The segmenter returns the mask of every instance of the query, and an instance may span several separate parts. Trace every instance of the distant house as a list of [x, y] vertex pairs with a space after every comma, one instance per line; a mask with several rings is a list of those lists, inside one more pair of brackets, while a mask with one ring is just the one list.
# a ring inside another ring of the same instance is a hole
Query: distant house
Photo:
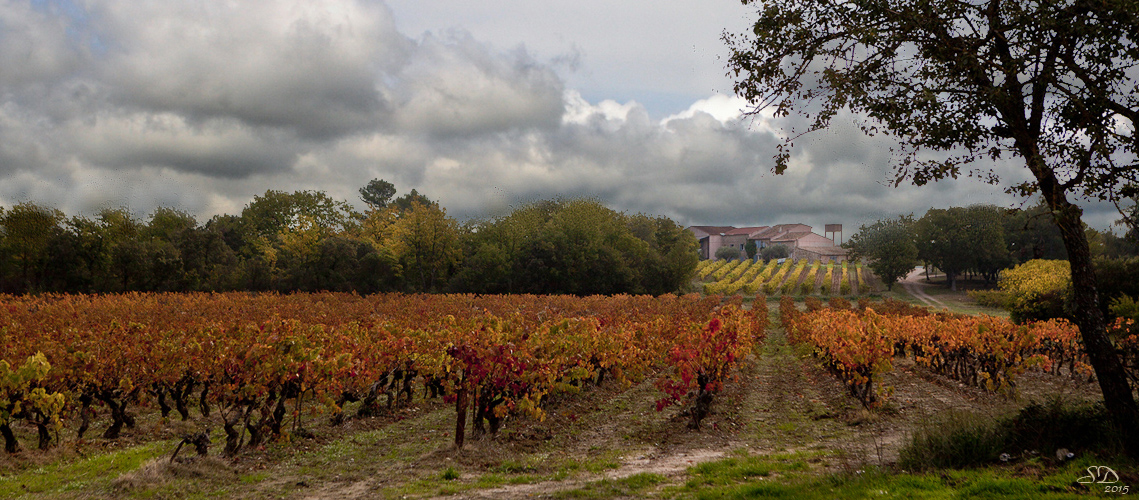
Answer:
[[776, 245], [784, 245], [791, 251], [792, 259], [800, 259], [842, 262], [846, 258], [846, 250], [835, 245], [831, 239], [813, 232], [812, 227], [804, 224], [781, 224], [773, 226], [760, 226], [736, 228], [732, 226], [691, 226], [686, 229], [693, 232], [700, 244], [700, 258], [705, 259], [715, 258], [718, 248], [725, 247], [738, 249], [741, 258], [746, 258], [745, 248], [748, 241], [755, 242], [757, 250]]
[[750, 227], [738, 228], [725, 232], [722, 241], [722, 245], [739, 250], [741, 258], [746, 258], [745, 246], [748, 240], [754, 240], [753, 236], [767, 230], [769, 226], [759, 226], [757, 227]]
[[809, 262], [821, 261], [822, 262], [842, 262], [846, 260], [847, 256], [847, 250], [843, 248], [831, 244], [827, 246], [800, 247], [792, 250], [791, 256], [793, 260], [806, 260]]
[[686, 229], [693, 232], [700, 244], [700, 259], [706, 259], [713, 258], [716, 252], [723, 243], [723, 238], [726, 232], [736, 229], [732, 226], [691, 226]]
[[[798, 246], [798, 238], [812, 232], [812, 227], [804, 224], [781, 224], [769, 227], [764, 230], [757, 233], [749, 238], [756, 241], [757, 247], [760, 249], [780, 244], [793, 248]], [[820, 236], [825, 239], [830, 244], [830, 240]]]

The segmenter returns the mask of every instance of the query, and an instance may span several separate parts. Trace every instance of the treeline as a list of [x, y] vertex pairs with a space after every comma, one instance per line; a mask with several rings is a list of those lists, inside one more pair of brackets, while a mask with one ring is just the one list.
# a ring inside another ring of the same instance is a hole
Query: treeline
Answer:
[[[859, 232], [843, 245], [850, 251], [851, 259], [864, 258], [872, 269], [889, 287], [921, 263], [944, 272], [950, 287], [956, 289], [957, 279], [963, 275], [973, 275], [993, 284], [1001, 271], [1034, 259], [1068, 259], [1059, 230], [1053, 222], [1051, 212], [1042, 204], [1021, 210], [1010, 210], [991, 205], [979, 205], [928, 210], [920, 219], [911, 215], [885, 219], [860, 227]], [[1122, 236], [1085, 227], [1093, 257], [1118, 258], [1139, 255], [1139, 233], [1132, 227]], [[1128, 216], [1122, 223], [1136, 219]]]
[[123, 208], [107, 208], [92, 216], [67, 216], [57, 209], [28, 202], [0, 210], [0, 293], [109, 293], [133, 291], [298, 291], [538, 293], [596, 294], [635, 293], [661, 294], [677, 290], [692, 277], [697, 261], [695, 237], [668, 218], [621, 214], [591, 200], [546, 201], [525, 206], [502, 218], [459, 224], [437, 203], [414, 191], [394, 199], [395, 187], [386, 181], [374, 180], [359, 191], [369, 208], [363, 212], [320, 191], [268, 191], [249, 202], [239, 215], [216, 215], [201, 225], [193, 216], [177, 209], [159, 208], [142, 220]]

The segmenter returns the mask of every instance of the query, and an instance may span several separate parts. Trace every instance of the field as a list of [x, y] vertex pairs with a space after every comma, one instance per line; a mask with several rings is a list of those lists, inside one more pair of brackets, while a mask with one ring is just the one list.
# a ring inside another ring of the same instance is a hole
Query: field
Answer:
[[[853, 396], [848, 378], [834, 376], [834, 360], [804, 342], [775, 318], [778, 303], [759, 301], [745, 311], [737, 298], [540, 297], [277, 295], [237, 295], [6, 298], [0, 341], [9, 364], [17, 366], [34, 351], [41, 352], [53, 367], [26, 386], [47, 389], [23, 404], [40, 404], [55, 392], [68, 397], [56, 428], [47, 417], [8, 408], [20, 452], [0, 454], [0, 497], [55, 498], [531, 498], [729, 498], [780, 494], [793, 497], [941, 498], [955, 491], [996, 498], [1063, 497], [1097, 492], [1075, 481], [1096, 458], [1082, 455], [1067, 463], [1026, 457], [980, 470], [910, 473], [897, 470], [898, 453], [913, 429], [953, 411], [1005, 416], [1033, 400], [1089, 401], [1101, 397], [1086, 377], [1058, 376], [1035, 368], [1015, 372], [1015, 390], [1000, 391], [955, 379], [909, 356], [891, 357], [891, 369], [874, 372], [876, 387], [891, 389], [871, 403]], [[199, 457], [184, 439], [204, 431], [211, 438], [207, 456]], [[189, 373], [195, 382], [182, 398], [188, 416], [183, 420], [173, 392]], [[213, 410], [206, 416], [199, 403], [205, 380], [212, 382], [205, 398]], [[1114, 464], [1131, 486], [1137, 484], [1133, 469]], [[48, 430], [50, 445], [39, 451], [40, 421]], [[400, 370], [416, 372], [404, 394]], [[711, 402], [702, 419], [698, 402], [705, 391]], [[479, 396], [494, 393], [490, 406], [478, 404]], [[791, 302], [797, 312], [817, 305]], [[122, 420], [117, 437], [103, 437]], [[263, 433], [255, 443], [250, 428]]]
[[828, 263], [786, 259], [782, 262], [775, 260], [768, 262], [747, 260], [704, 260], [699, 263], [697, 273], [706, 293], [728, 295], [792, 295], [799, 296], [816, 295], [827, 296], [834, 295], [851, 296], [878, 292], [884, 288], [868, 269], [857, 263]]

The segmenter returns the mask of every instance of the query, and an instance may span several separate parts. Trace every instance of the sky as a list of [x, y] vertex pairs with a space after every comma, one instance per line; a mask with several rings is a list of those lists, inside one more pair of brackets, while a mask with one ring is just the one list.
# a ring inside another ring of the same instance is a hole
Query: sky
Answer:
[[[737, 1], [649, 0], [555, 2], [546, 0], [282, 0], [278, 1], [0, 0], [0, 206], [29, 201], [88, 216], [106, 207], [126, 207], [142, 219], [160, 205], [185, 210], [202, 222], [219, 213], [235, 214], [265, 190], [319, 190], [362, 207], [357, 190], [375, 177], [391, 181], [402, 195], [413, 188], [442, 204], [450, 216], [465, 220], [495, 217], [527, 202], [560, 197], [592, 197], [619, 211], [669, 216], [682, 225], [766, 225], [804, 222], [822, 233], [823, 224], [843, 224], [846, 237], [876, 219], [980, 202], [1015, 208], [1026, 201], [970, 178], [895, 188], [890, 180], [890, 143], [863, 136], [852, 120], [837, 119], [833, 128], [796, 141], [790, 169], [782, 176], [771, 173], [774, 153], [792, 119], [741, 113], [747, 104], [733, 95], [721, 33], [744, 31], [755, 14]], [[1103, 230], [1119, 217], [1111, 204], [1087, 203], [1084, 220]], [[1014, 162], [993, 166], [1008, 185], [1024, 179], [1024, 169]]]

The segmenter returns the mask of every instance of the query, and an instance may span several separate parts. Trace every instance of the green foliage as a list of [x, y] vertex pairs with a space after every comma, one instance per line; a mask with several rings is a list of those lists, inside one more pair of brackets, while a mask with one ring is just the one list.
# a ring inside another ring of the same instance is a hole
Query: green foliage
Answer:
[[346, 202], [335, 200], [322, 191], [299, 191], [288, 193], [282, 191], [268, 190], [263, 195], [257, 196], [243, 209], [241, 216], [242, 224], [248, 236], [254, 238], [272, 238], [283, 231], [310, 225], [327, 234], [348, 228], [351, 223], [354, 212]]
[[914, 221], [911, 216], [900, 216], [895, 219], [881, 219], [869, 225], [861, 226], [858, 232], [842, 245], [848, 250], [848, 257], [853, 260], [865, 260], [867, 264], [889, 289], [899, 280], [915, 268], [918, 263], [918, 252], [912, 228]]
[[1007, 449], [1014, 453], [1018, 450], [1036, 450], [1044, 454], [1063, 448], [1075, 453], [1093, 453], [1101, 457], [1118, 456], [1122, 451], [1119, 432], [1112, 426], [1111, 418], [1102, 402], [1071, 404], [1066, 404], [1057, 397], [1043, 403], [1033, 402], [1012, 417], [1001, 421], [1000, 429], [1008, 444]]
[[1014, 415], [996, 420], [970, 413], [957, 411], [945, 413], [920, 425], [900, 452], [898, 466], [907, 470], [924, 470], [946, 468], [961, 468], [1001, 463], [1003, 454], [1006, 460], [1017, 461], [1038, 457], [1055, 462], [1057, 450], [1066, 449], [1074, 453], [1093, 453], [1101, 457], [1118, 456], [1122, 451], [1120, 437], [1102, 403], [1090, 404], [1066, 404], [1057, 398], [1045, 403], [1031, 403]]
[[1097, 282], [1102, 299], [1101, 306], [1107, 307], [1114, 299], [1126, 296], [1139, 297], [1139, 257], [1129, 257], [1127, 258], [1098, 258], [1093, 261]]
[[380, 179], [373, 179], [365, 186], [359, 189], [359, 193], [363, 201], [373, 209], [380, 209], [385, 208], [395, 194], [396, 190], [395, 186], [390, 182]]
[[959, 468], [977, 465], [997, 463], [1001, 454], [1005, 449], [1005, 440], [992, 421], [971, 413], [956, 411], [941, 413], [935, 420], [923, 424], [914, 430], [909, 442], [900, 450], [898, 466], [906, 470], [917, 471], [944, 468]]
[[1071, 280], [1069, 262], [1057, 260], [1032, 260], [1002, 273], [999, 282], [1000, 289], [1007, 297], [1007, 307], [1010, 312], [1010, 319], [1018, 323], [1070, 316], [1065, 312]]
[[765, 261], [787, 258], [790, 256], [790, 250], [786, 245], [778, 244], [762, 248], [760, 252], [761, 258]]
[[401, 212], [405, 212], [412, 209], [415, 204], [427, 206], [437, 206], [438, 204], [412, 188], [412, 191], [394, 200], [391, 204], [394, 208]]
[[758, 250], [755, 240], [749, 240], [745, 243], [744, 250], [749, 260], [755, 260]]
[[392, 226], [390, 239], [393, 252], [401, 262], [411, 289], [418, 292], [438, 291], [439, 286], [446, 282], [450, 274], [461, 258], [461, 249], [457, 223], [446, 216], [446, 211], [435, 204], [424, 205], [414, 200]]
[[1124, 318], [1139, 321], [1139, 302], [1133, 298], [1125, 295], [1113, 299], [1110, 304], [1110, 309], [1114, 316], [1120, 318]]
[[460, 227], [441, 206], [414, 190], [380, 208], [379, 202], [394, 190], [381, 181], [361, 191], [370, 195], [372, 209], [363, 214], [319, 191], [268, 191], [254, 198], [239, 215], [219, 215], [200, 225], [191, 214], [162, 206], [143, 219], [124, 208], [106, 208], [91, 217], [78, 216], [67, 219], [60, 211], [28, 203], [0, 210], [0, 293], [52, 292], [83, 293], [143, 291], [354, 291], [362, 293], [453, 290], [489, 293], [514, 292], [592, 294], [629, 293], [667, 294], [687, 287], [699, 261], [695, 238], [669, 218], [617, 213], [591, 200], [537, 202], [500, 219]]
[[718, 260], [740, 260], [740, 253], [738, 249], [726, 246], [720, 246], [715, 253], [714, 257]]
[[538, 202], [520, 208], [501, 218], [472, 225], [464, 234], [462, 246], [465, 259], [449, 287], [454, 291], [484, 293], [563, 293], [581, 295], [623, 293], [647, 293], [657, 295], [678, 290], [691, 280], [699, 260], [694, 236], [668, 218], [621, 214], [593, 200], [559, 200]]
[[1066, 260], [1067, 254], [1061, 235], [1047, 206], [1042, 201], [1029, 208], [1008, 213], [1004, 216], [1005, 237], [1014, 264], [1026, 262], [1033, 259]]
[[23, 202], [0, 214], [0, 227], [3, 231], [2, 249], [0, 266], [7, 267], [11, 266], [19, 277], [21, 284], [19, 291], [32, 291], [40, 287], [42, 275], [45, 270], [46, 253], [53, 238], [60, 230], [59, 224], [63, 219], [63, 214], [57, 210], [28, 202]]
[[1006, 292], [998, 290], [970, 290], [965, 293], [980, 305], [993, 308], [1008, 309], [1010, 305], [1010, 295]]
[[919, 259], [930, 264], [946, 273], [951, 289], [956, 290], [956, 277], [968, 270], [978, 271], [990, 282], [996, 277], [997, 272], [1011, 264], [1007, 246], [1004, 239], [1004, 228], [999, 210], [992, 205], [974, 205], [969, 207], [952, 207], [948, 209], [931, 209], [913, 225], [914, 233]]
[[[971, 296], [991, 306], [1008, 308], [1014, 320], [1023, 321], [1046, 319], [1056, 317], [1071, 317], [1072, 306], [1070, 268], [1066, 260], [1033, 260], [1001, 273], [999, 292], [970, 292]], [[1119, 317], [1112, 305], [1119, 301], [1126, 301], [1128, 296], [1139, 296], [1139, 258], [1101, 258], [1094, 259], [1093, 265], [1103, 300], [1102, 311], [1109, 317]]]

